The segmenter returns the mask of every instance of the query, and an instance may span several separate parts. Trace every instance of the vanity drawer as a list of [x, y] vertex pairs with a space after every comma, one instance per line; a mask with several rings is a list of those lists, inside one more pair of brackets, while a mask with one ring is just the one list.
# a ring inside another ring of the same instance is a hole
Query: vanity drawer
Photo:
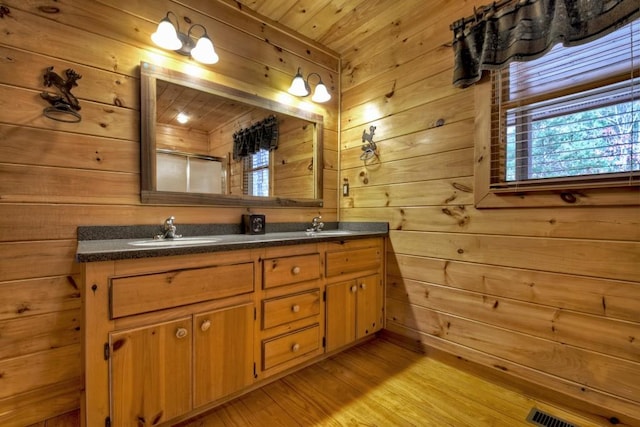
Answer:
[[115, 318], [215, 299], [223, 298], [254, 291], [254, 268], [252, 262], [232, 265], [217, 266], [193, 269], [178, 270], [161, 273], [119, 278], [112, 278], [111, 283], [111, 317]]
[[320, 291], [316, 289], [312, 291], [301, 293], [279, 298], [275, 298], [263, 301], [263, 307], [262, 311], [263, 317], [262, 321], [263, 325], [263, 330], [294, 321], [320, 314]]
[[281, 364], [302, 356], [319, 348], [320, 332], [320, 326], [317, 324], [308, 328], [300, 330], [296, 332], [265, 341], [263, 341], [263, 370], [269, 369]]
[[326, 277], [336, 276], [351, 273], [377, 269], [380, 267], [382, 260], [382, 249], [380, 245], [375, 247], [329, 252], [326, 253]]
[[263, 262], [263, 288], [265, 289], [304, 281], [316, 279], [320, 278], [320, 261], [319, 254], [314, 254], [266, 259]]

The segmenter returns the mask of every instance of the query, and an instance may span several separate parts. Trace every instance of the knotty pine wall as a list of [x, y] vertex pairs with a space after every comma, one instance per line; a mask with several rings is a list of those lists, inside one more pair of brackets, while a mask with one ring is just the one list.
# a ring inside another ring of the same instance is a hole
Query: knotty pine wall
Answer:
[[[168, 10], [206, 27], [216, 46], [221, 62], [212, 66], [198, 66], [206, 78], [268, 98], [281, 100], [298, 66], [321, 73], [335, 95], [331, 103], [312, 110], [325, 116], [324, 147], [324, 207], [320, 209], [256, 208], [252, 211], [265, 213], [268, 222], [306, 222], [320, 213], [328, 222], [337, 220], [337, 196], [339, 63], [337, 55], [237, 9], [235, 2], [219, 0], [139, 0], [1, 0], [10, 11], [0, 18], [0, 215], [4, 223], [0, 232], [0, 426], [25, 426], [78, 409], [80, 391], [80, 301], [74, 261], [78, 225], [161, 224], [166, 217], [174, 214], [179, 229], [181, 223], [237, 223], [247, 208], [233, 207], [144, 206], [140, 204], [140, 127], [139, 64], [141, 60], [184, 68], [192, 62], [186, 58], [151, 46], [150, 35]], [[48, 104], [39, 97], [44, 89], [42, 75], [50, 65], [59, 73], [70, 67], [83, 76], [72, 92], [80, 99], [82, 122], [75, 124], [60, 123], [43, 117], [42, 111]], [[56, 425], [74, 425], [64, 415]]]
[[[361, 44], [354, 46], [342, 58], [341, 163], [339, 184], [349, 182], [349, 197], [340, 197], [340, 220], [380, 220], [389, 222], [386, 330], [401, 337], [477, 362], [518, 381], [523, 380], [542, 390], [547, 395], [564, 401], [604, 419], [616, 416], [625, 423], [640, 426], [640, 207], [591, 207], [474, 209], [474, 120], [479, 109], [474, 102], [474, 88], [459, 90], [452, 86], [452, 58], [450, 22], [472, 14], [473, 8], [489, 2], [433, 0], [407, 9], [403, 19], [387, 23], [383, 17]], [[365, 165], [361, 159], [362, 132], [374, 126], [380, 156]], [[398, 7], [411, 6], [409, 2], [398, 2]]]

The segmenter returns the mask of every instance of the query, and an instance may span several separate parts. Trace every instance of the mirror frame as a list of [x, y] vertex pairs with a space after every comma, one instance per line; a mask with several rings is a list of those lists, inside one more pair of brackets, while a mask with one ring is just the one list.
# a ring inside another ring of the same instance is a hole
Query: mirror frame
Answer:
[[[140, 65], [141, 121], [141, 162], [140, 166], [141, 186], [141, 203], [159, 205], [201, 205], [287, 207], [322, 207], [323, 143], [323, 116], [319, 114], [294, 107], [207, 80], [189, 75], [176, 70], [142, 61]], [[156, 80], [162, 80], [199, 90], [261, 108], [312, 122], [315, 128], [313, 146], [314, 168], [313, 174], [314, 188], [314, 198], [295, 199], [272, 196], [268, 197], [236, 195], [158, 191], [156, 185]]]

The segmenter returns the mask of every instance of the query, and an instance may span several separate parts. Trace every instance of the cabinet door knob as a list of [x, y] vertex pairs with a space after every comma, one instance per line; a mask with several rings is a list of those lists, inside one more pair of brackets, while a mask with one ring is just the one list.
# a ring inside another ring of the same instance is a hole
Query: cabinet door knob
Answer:
[[206, 331], [210, 328], [211, 324], [211, 321], [209, 320], [204, 320], [201, 325], [201, 329], [204, 333]]
[[300, 306], [298, 304], [294, 304], [291, 308], [292, 312], [294, 313], [298, 313], [300, 310]]
[[293, 275], [297, 275], [299, 274], [301, 270], [299, 266], [294, 266], [291, 271]]
[[365, 290], [366, 288], [366, 283], [361, 283], [360, 286], [361, 289]]
[[294, 352], [294, 353], [299, 351], [300, 347], [301, 346], [297, 343], [296, 343], [291, 347], [291, 351]]
[[178, 328], [176, 332], [176, 338], [180, 339], [185, 338], [188, 334], [188, 332], [186, 328]]
[[357, 286], [355, 285], [353, 285], [350, 289], [352, 293], [358, 292], [357, 291]]

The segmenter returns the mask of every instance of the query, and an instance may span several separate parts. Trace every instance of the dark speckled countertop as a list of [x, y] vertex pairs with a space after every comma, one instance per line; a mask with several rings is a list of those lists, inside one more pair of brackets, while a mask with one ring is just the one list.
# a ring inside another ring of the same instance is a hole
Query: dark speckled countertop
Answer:
[[324, 230], [316, 233], [311, 233], [304, 231], [309, 224], [295, 223], [266, 224], [266, 234], [258, 235], [241, 234], [241, 226], [231, 224], [177, 224], [177, 233], [183, 235], [182, 239], [153, 240], [153, 236], [161, 233], [161, 227], [145, 225], [139, 226], [78, 226], [78, 243], [76, 258], [78, 262], [88, 262], [194, 254], [285, 245], [290, 245], [329, 241], [335, 241], [388, 235], [388, 222], [335, 222], [325, 224]]

